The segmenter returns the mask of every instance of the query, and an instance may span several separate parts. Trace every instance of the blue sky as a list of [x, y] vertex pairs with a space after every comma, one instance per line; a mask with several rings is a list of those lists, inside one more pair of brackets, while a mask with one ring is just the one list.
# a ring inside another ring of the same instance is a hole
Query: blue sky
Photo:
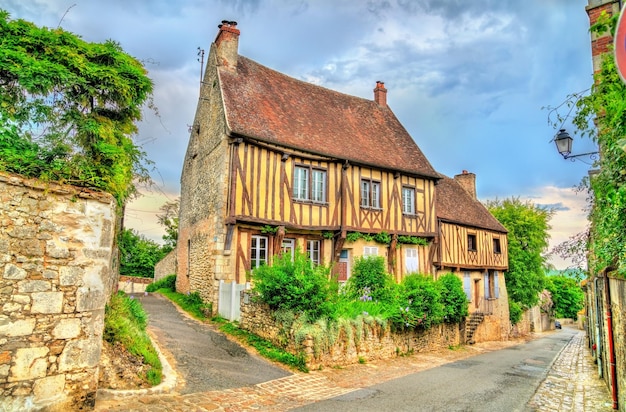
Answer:
[[[198, 47], [208, 51], [221, 20], [235, 20], [241, 31], [239, 53], [293, 77], [356, 96], [372, 98], [376, 80], [384, 81], [388, 92], [388, 104], [437, 170], [451, 177], [465, 169], [476, 174], [479, 200], [518, 197], [558, 209], [552, 220], [551, 243], [556, 244], [585, 228], [585, 195], [572, 190], [591, 167], [587, 163], [564, 161], [550, 142], [556, 132], [548, 122], [548, 110], [541, 107], [559, 105], [568, 95], [588, 89], [593, 81], [586, 0], [228, 0], [67, 0], [3, 0], [1, 7], [14, 17], [31, 21], [40, 26], [61, 27], [95, 43], [111, 38], [121, 44], [125, 51], [144, 62], [155, 85], [154, 99], [161, 117], [146, 110], [137, 140], [157, 167], [152, 175], [157, 185], [127, 207], [126, 224], [151, 239], [159, 240], [163, 233], [154, 216], [162, 204], [179, 196], [181, 168], [198, 97], [200, 74]], [[575, 137], [574, 153], [595, 151], [593, 142]], [[550, 260], [559, 269], [569, 264], [558, 259]], [[573, 135], [574, 129], [567, 122], [563, 126]]]

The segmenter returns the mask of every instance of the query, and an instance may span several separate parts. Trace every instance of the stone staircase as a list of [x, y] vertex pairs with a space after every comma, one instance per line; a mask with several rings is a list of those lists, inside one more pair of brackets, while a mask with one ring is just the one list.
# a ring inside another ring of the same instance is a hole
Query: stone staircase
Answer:
[[481, 312], [473, 312], [470, 316], [466, 323], [465, 340], [466, 344], [473, 344], [475, 343], [474, 339], [474, 335], [476, 330], [480, 324], [484, 321], [485, 314]]

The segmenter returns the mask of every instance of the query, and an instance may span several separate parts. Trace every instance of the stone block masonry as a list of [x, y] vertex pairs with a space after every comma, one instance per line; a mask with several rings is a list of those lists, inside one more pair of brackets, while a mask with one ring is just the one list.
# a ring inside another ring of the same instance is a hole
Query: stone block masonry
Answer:
[[118, 276], [112, 272], [113, 244], [116, 215], [116, 205], [112, 196], [69, 186], [43, 183], [0, 172], [0, 410], [58, 411], [91, 410], [95, 403], [104, 319], [104, 309]]
[[382, 359], [388, 359], [412, 353], [434, 351], [459, 345], [461, 341], [459, 324], [446, 324], [436, 325], [428, 330], [393, 332], [388, 324], [384, 327], [366, 319], [341, 324], [336, 331], [337, 335], [331, 344], [316, 343], [316, 337], [308, 333], [300, 344], [296, 345], [298, 331], [291, 329], [286, 333], [275, 319], [268, 305], [257, 301], [254, 296], [245, 296], [250, 292], [242, 290], [240, 326], [295, 355], [303, 354], [308, 368], [313, 369], [346, 365]]

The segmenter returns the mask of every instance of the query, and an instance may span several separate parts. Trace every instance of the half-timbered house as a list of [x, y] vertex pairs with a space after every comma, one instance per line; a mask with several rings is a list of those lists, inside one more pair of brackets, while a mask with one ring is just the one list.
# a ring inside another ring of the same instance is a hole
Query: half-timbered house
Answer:
[[[502, 270], [507, 265], [477, 265], [471, 259], [447, 248], [436, 249], [438, 231], [448, 231], [450, 226], [466, 229], [461, 220], [444, 214], [438, 221], [444, 226], [439, 229], [436, 209], [438, 182], [442, 179], [387, 105], [387, 90], [383, 82], [376, 82], [372, 99], [354, 97], [287, 76], [238, 54], [239, 31], [234, 21], [221, 24], [209, 54], [182, 172], [177, 259], [177, 290], [198, 291], [204, 299], [216, 303], [219, 280], [232, 280], [242, 284], [254, 268], [269, 261], [277, 253], [292, 253], [298, 247], [316, 263], [331, 264], [342, 282], [349, 277], [355, 257], [373, 255], [384, 256], [390, 273], [399, 281], [406, 273], [471, 270], [473, 280], [481, 270]], [[491, 240], [497, 232], [506, 257], [506, 230], [487, 231]], [[471, 225], [480, 243], [485, 226]]]
[[508, 270], [508, 250], [507, 231], [476, 197], [475, 174], [464, 171], [452, 178], [445, 177], [438, 183], [436, 201], [438, 236], [433, 250], [434, 256], [433, 262], [437, 274], [454, 273], [463, 281], [464, 289], [470, 303], [469, 307], [470, 317], [467, 327], [468, 340], [498, 340], [507, 335], [509, 330], [509, 318], [508, 297], [505, 285], [504, 271]]

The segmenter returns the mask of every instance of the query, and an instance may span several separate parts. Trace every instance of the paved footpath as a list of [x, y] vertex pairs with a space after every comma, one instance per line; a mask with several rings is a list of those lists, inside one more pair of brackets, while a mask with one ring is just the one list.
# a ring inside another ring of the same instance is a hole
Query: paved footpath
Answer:
[[[239, 388], [182, 395], [177, 393], [159, 394], [149, 390], [126, 391], [123, 396], [112, 396], [104, 400], [98, 399], [95, 410], [102, 412], [127, 411], [131, 412], [186, 411], [200, 412], [209, 411], [283, 411], [341, 395], [379, 383], [489, 351], [524, 343], [519, 341], [480, 343], [455, 350], [444, 350], [434, 353], [420, 353], [410, 356], [335, 369], [331, 368], [307, 373], [300, 373], [258, 384]], [[558, 356], [544, 381], [528, 404], [529, 408], [538, 411], [581, 411], [596, 412], [611, 411], [610, 396], [605, 384], [597, 376], [596, 368], [585, 344], [585, 331], [577, 331]]]
[[578, 331], [563, 349], [553, 364], [551, 369], [531, 400], [529, 406], [537, 411], [562, 412], [595, 411], [593, 412], [613, 411], [611, 397], [605, 381], [598, 378], [598, 370], [585, 343], [585, 331]]

